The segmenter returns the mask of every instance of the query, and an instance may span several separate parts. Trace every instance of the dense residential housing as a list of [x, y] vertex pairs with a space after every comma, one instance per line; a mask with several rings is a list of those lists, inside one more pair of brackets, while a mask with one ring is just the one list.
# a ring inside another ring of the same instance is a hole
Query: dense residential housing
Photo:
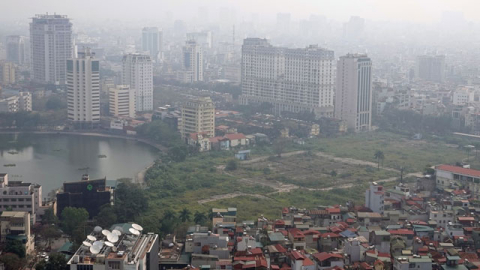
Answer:
[[297, 112], [314, 112], [316, 116], [333, 117], [334, 79], [334, 52], [312, 45], [302, 49], [294, 49], [272, 46], [266, 39], [254, 38], [246, 38], [242, 47], [241, 79], [242, 91], [240, 102], [245, 105], [252, 104], [268, 103], [272, 105], [275, 113], [279, 115], [282, 111]]
[[417, 57], [417, 67], [418, 73], [417, 71], [418, 76], [417, 77], [424, 80], [431, 81], [439, 83], [443, 82], [445, 78], [445, 55], [422, 55]]

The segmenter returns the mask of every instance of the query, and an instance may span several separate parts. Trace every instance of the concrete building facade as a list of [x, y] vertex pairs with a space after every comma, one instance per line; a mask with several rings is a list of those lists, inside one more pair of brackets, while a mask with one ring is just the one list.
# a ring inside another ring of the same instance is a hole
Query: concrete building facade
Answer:
[[417, 77], [424, 80], [436, 82], [440, 83], [444, 81], [445, 77], [445, 55], [433, 55], [435, 56], [427, 55], [421, 55], [423, 56], [418, 56], [417, 61]]
[[0, 85], [11, 85], [16, 83], [16, 68], [14, 62], [9, 62], [4, 61], [0, 62]]
[[26, 212], [14, 211], [3, 211], [0, 217], [0, 231], [1, 243], [5, 245], [8, 240], [17, 240], [21, 242], [25, 248], [26, 255], [31, 255], [34, 251], [34, 238], [30, 231], [30, 213]]
[[365, 207], [366, 207], [377, 213], [383, 213], [384, 209], [384, 193], [383, 186], [379, 185], [375, 182], [372, 182], [370, 185], [368, 190], [366, 190], [365, 195]]
[[61, 15], [36, 15], [30, 24], [30, 35], [33, 79], [40, 83], [66, 84], [66, 67], [67, 59], [73, 58], [73, 49], [72, 24], [67, 16]]
[[77, 58], [67, 60], [67, 92], [68, 114], [68, 120], [78, 127], [91, 127], [97, 125], [100, 121], [100, 95], [99, 60], [96, 60], [89, 50], [84, 53], [79, 53]]
[[111, 115], [117, 117], [126, 117], [135, 118], [135, 90], [130, 88], [128, 85], [118, 85], [109, 89], [109, 110]]
[[149, 55], [137, 54], [128, 54], [123, 57], [122, 85], [130, 85], [131, 89], [135, 89], [136, 108], [136, 112], [150, 111], [153, 110], [153, 69], [151, 57]]
[[6, 37], [6, 57], [7, 61], [17, 64], [17, 65], [21, 65], [25, 64], [26, 60], [25, 51], [25, 37], [17, 35], [11, 35]]
[[194, 40], [188, 40], [183, 48], [183, 70], [182, 74], [183, 76], [181, 80], [185, 83], [191, 83], [204, 80], [203, 75], [203, 51], [201, 46]]
[[338, 60], [337, 67], [336, 89], [335, 98], [335, 117], [345, 122], [348, 128], [356, 132], [371, 130], [372, 108], [372, 62], [366, 55], [348, 54], [342, 57]]
[[0, 211], [4, 211], [9, 210], [17, 211], [26, 212], [30, 214], [31, 223], [34, 224], [39, 216], [38, 211], [42, 205], [42, 186], [40, 185], [30, 183], [26, 183], [19, 181], [9, 181], [8, 174], [0, 174]]
[[161, 58], [162, 47], [163, 37], [163, 32], [161, 31], [156, 27], [144, 27], [142, 30], [142, 51], [149, 54], [152, 60], [156, 61]]
[[295, 112], [312, 111], [318, 116], [333, 117], [334, 79], [334, 52], [313, 45], [302, 49], [292, 49], [272, 46], [266, 39], [254, 38], [246, 38], [242, 47], [241, 79], [242, 91], [240, 102], [245, 105], [251, 104], [268, 103], [272, 105], [275, 113], [279, 114], [283, 111]]
[[192, 100], [186, 101], [183, 105], [181, 110], [181, 114], [182, 120], [179, 126], [180, 132], [183, 139], [189, 134], [198, 133], [202, 133], [206, 135], [206, 137], [215, 137], [215, 107], [213, 101], [208, 97], [203, 97]]

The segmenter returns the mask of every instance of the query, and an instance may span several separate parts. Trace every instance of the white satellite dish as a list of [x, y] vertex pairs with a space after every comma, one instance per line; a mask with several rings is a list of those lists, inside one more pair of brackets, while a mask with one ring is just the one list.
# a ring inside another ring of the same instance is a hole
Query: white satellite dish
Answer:
[[115, 235], [120, 236], [122, 234], [121, 231], [114, 229], [113, 231], [112, 229], [112, 234], [117, 234]]
[[98, 247], [100, 250], [103, 246], [103, 242], [99, 241], [95, 241], [92, 246]]
[[137, 230], [133, 228], [130, 228], [129, 231], [131, 234], [136, 235], [140, 235], [140, 232]]
[[139, 231], [143, 231], [143, 227], [137, 224], [132, 224], [132, 226], [135, 230]]
[[102, 229], [100, 226], [95, 226], [94, 228], [94, 232], [99, 233], [103, 230]]
[[122, 227], [118, 226], [117, 226], [113, 229], [116, 230], [117, 230], [123, 233], [124, 231]]
[[92, 245], [92, 244], [86, 241], [82, 241], [84, 242], [82, 244], [87, 247], [91, 247]]
[[91, 246], [90, 248], [90, 252], [93, 254], [98, 254], [100, 252], [101, 248], [102, 247], [95, 246]]
[[106, 243], [105, 241], [105, 245], [109, 247], [113, 247], [115, 245], [112, 243], [107, 241]]
[[107, 237], [108, 241], [112, 242], [113, 243], [117, 242], [119, 239], [118, 235], [117, 235], [113, 233], [109, 234]]
[[102, 234], [105, 236], [109, 236], [107, 235], [111, 233], [110, 232], [109, 230], [102, 230]]
[[87, 239], [91, 241], [96, 241], [97, 240], [95, 236], [89, 235], [88, 234]]

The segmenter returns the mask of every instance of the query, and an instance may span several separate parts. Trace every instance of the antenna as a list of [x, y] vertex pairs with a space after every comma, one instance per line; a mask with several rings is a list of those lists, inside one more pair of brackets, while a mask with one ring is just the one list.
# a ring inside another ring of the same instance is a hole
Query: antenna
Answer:
[[82, 241], [84, 242], [82, 244], [87, 247], [91, 247], [92, 245], [92, 244], [86, 241]]
[[105, 245], [109, 247], [113, 247], [115, 245], [112, 243], [107, 241], [106, 243], [105, 241]]
[[120, 236], [122, 234], [119, 230], [115, 229], [113, 231], [112, 229], [112, 234], [114, 234], [118, 236]]
[[137, 230], [133, 228], [130, 228], [129, 231], [131, 234], [136, 235], [140, 235], [140, 232]]

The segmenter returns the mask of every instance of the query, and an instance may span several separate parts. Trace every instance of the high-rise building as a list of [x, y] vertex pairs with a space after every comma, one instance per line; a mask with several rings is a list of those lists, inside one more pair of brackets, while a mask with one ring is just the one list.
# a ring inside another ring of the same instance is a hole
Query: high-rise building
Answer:
[[183, 48], [183, 67], [184, 69], [182, 73], [183, 76], [181, 80], [186, 83], [191, 83], [199, 81], [203, 81], [203, 54], [201, 46], [194, 40], [188, 40]]
[[29, 219], [31, 224], [35, 224], [38, 219], [45, 208], [42, 207], [42, 186], [34, 183], [27, 183], [20, 181], [13, 181], [9, 180], [8, 174], [0, 173], [0, 198], [2, 201], [2, 205], [0, 205], [0, 211], [6, 211], [9, 209], [16, 211], [28, 212], [30, 214]]
[[7, 36], [6, 39], [6, 55], [7, 61], [12, 62], [16, 64], [21, 65], [25, 64], [25, 38], [21, 36], [15, 35], [11, 35], [13, 36]]
[[335, 100], [335, 117], [345, 122], [348, 128], [356, 132], [363, 131], [367, 131], [371, 129], [372, 108], [372, 62], [366, 55], [352, 54], [348, 54], [339, 58], [337, 65], [337, 74]]
[[157, 61], [161, 57], [161, 53], [163, 49], [162, 43], [163, 41], [163, 32], [161, 31], [156, 27], [145, 27], [142, 31], [142, 50], [146, 53], [148, 53], [153, 61]]
[[150, 111], [153, 110], [153, 72], [152, 61], [149, 55], [137, 54], [128, 54], [123, 57], [122, 85], [130, 85], [131, 89], [135, 89], [136, 108], [136, 112]]
[[417, 61], [417, 73], [419, 78], [429, 81], [436, 82], [443, 82], [445, 77], [445, 55], [437, 55], [433, 56], [427, 55], [421, 55], [423, 56], [418, 56]]
[[67, 62], [67, 92], [68, 114], [68, 120], [78, 127], [85, 128], [96, 126], [100, 120], [100, 90], [99, 67], [99, 60], [96, 60], [89, 50], [84, 53], [79, 53], [77, 58], [69, 59]]
[[16, 82], [16, 68], [14, 63], [10, 62], [0, 61], [0, 85], [8, 85], [15, 84]]
[[187, 40], [193, 40], [204, 49], [208, 49], [212, 48], [213, 43], [212, 32], [210, 31], [204, 31], [200, 32], [191, 32], [186, 34], [187, 36]]
[[383, 186], [379, 185], [376, 182], [372, 182], [369, 187], [370, 188], [366, 190], [365, 195], [365, 207], [366, 207], [372, 210], [373, 212], [382, 213], [384, 212], [384, 191]]
[[109, 89], [109, 110], [111, 115], [118, 117], [126, 117], [135, 118], [135, 90], [130, 88], [130, 86], [126, 85], [118, 85]]
[[270, 103], [273, 107], [275, 113], [279, 115], [282, 111], [299, 112], [307, 111], [313, 112], [318, 116], [333, 117], [334, 71], [334, 51], [323, 49], [313, 45], [302, 49], [292, 49], [272, 46], [266, 39], [252, 38], [246, 38], [242, 47], [242, 61], [241, 68], [242, 94], [240, 98], [241, 103], [245, 105], [251, 104]]
[[72, 31], [72, 25], [67, 16], [59, 15], [50, 15], [36, 15], [30, 24], [30, 36], [33, 79], [38, 82], [45, 83], [65, 84], [66, 80], [66, 67], [67, 59], [73, 58]]
[[180, 131], [182, 138], [186, 138], [187, 134], [198, 133], [203, 133], [207, 137], [215, 137], [215, 107], [213, 101], [208, 97], [202, 97], [193, 100], [189, 100], [184, 103], [181, 110], [181, 116], [182, 120], [179, 126]]

